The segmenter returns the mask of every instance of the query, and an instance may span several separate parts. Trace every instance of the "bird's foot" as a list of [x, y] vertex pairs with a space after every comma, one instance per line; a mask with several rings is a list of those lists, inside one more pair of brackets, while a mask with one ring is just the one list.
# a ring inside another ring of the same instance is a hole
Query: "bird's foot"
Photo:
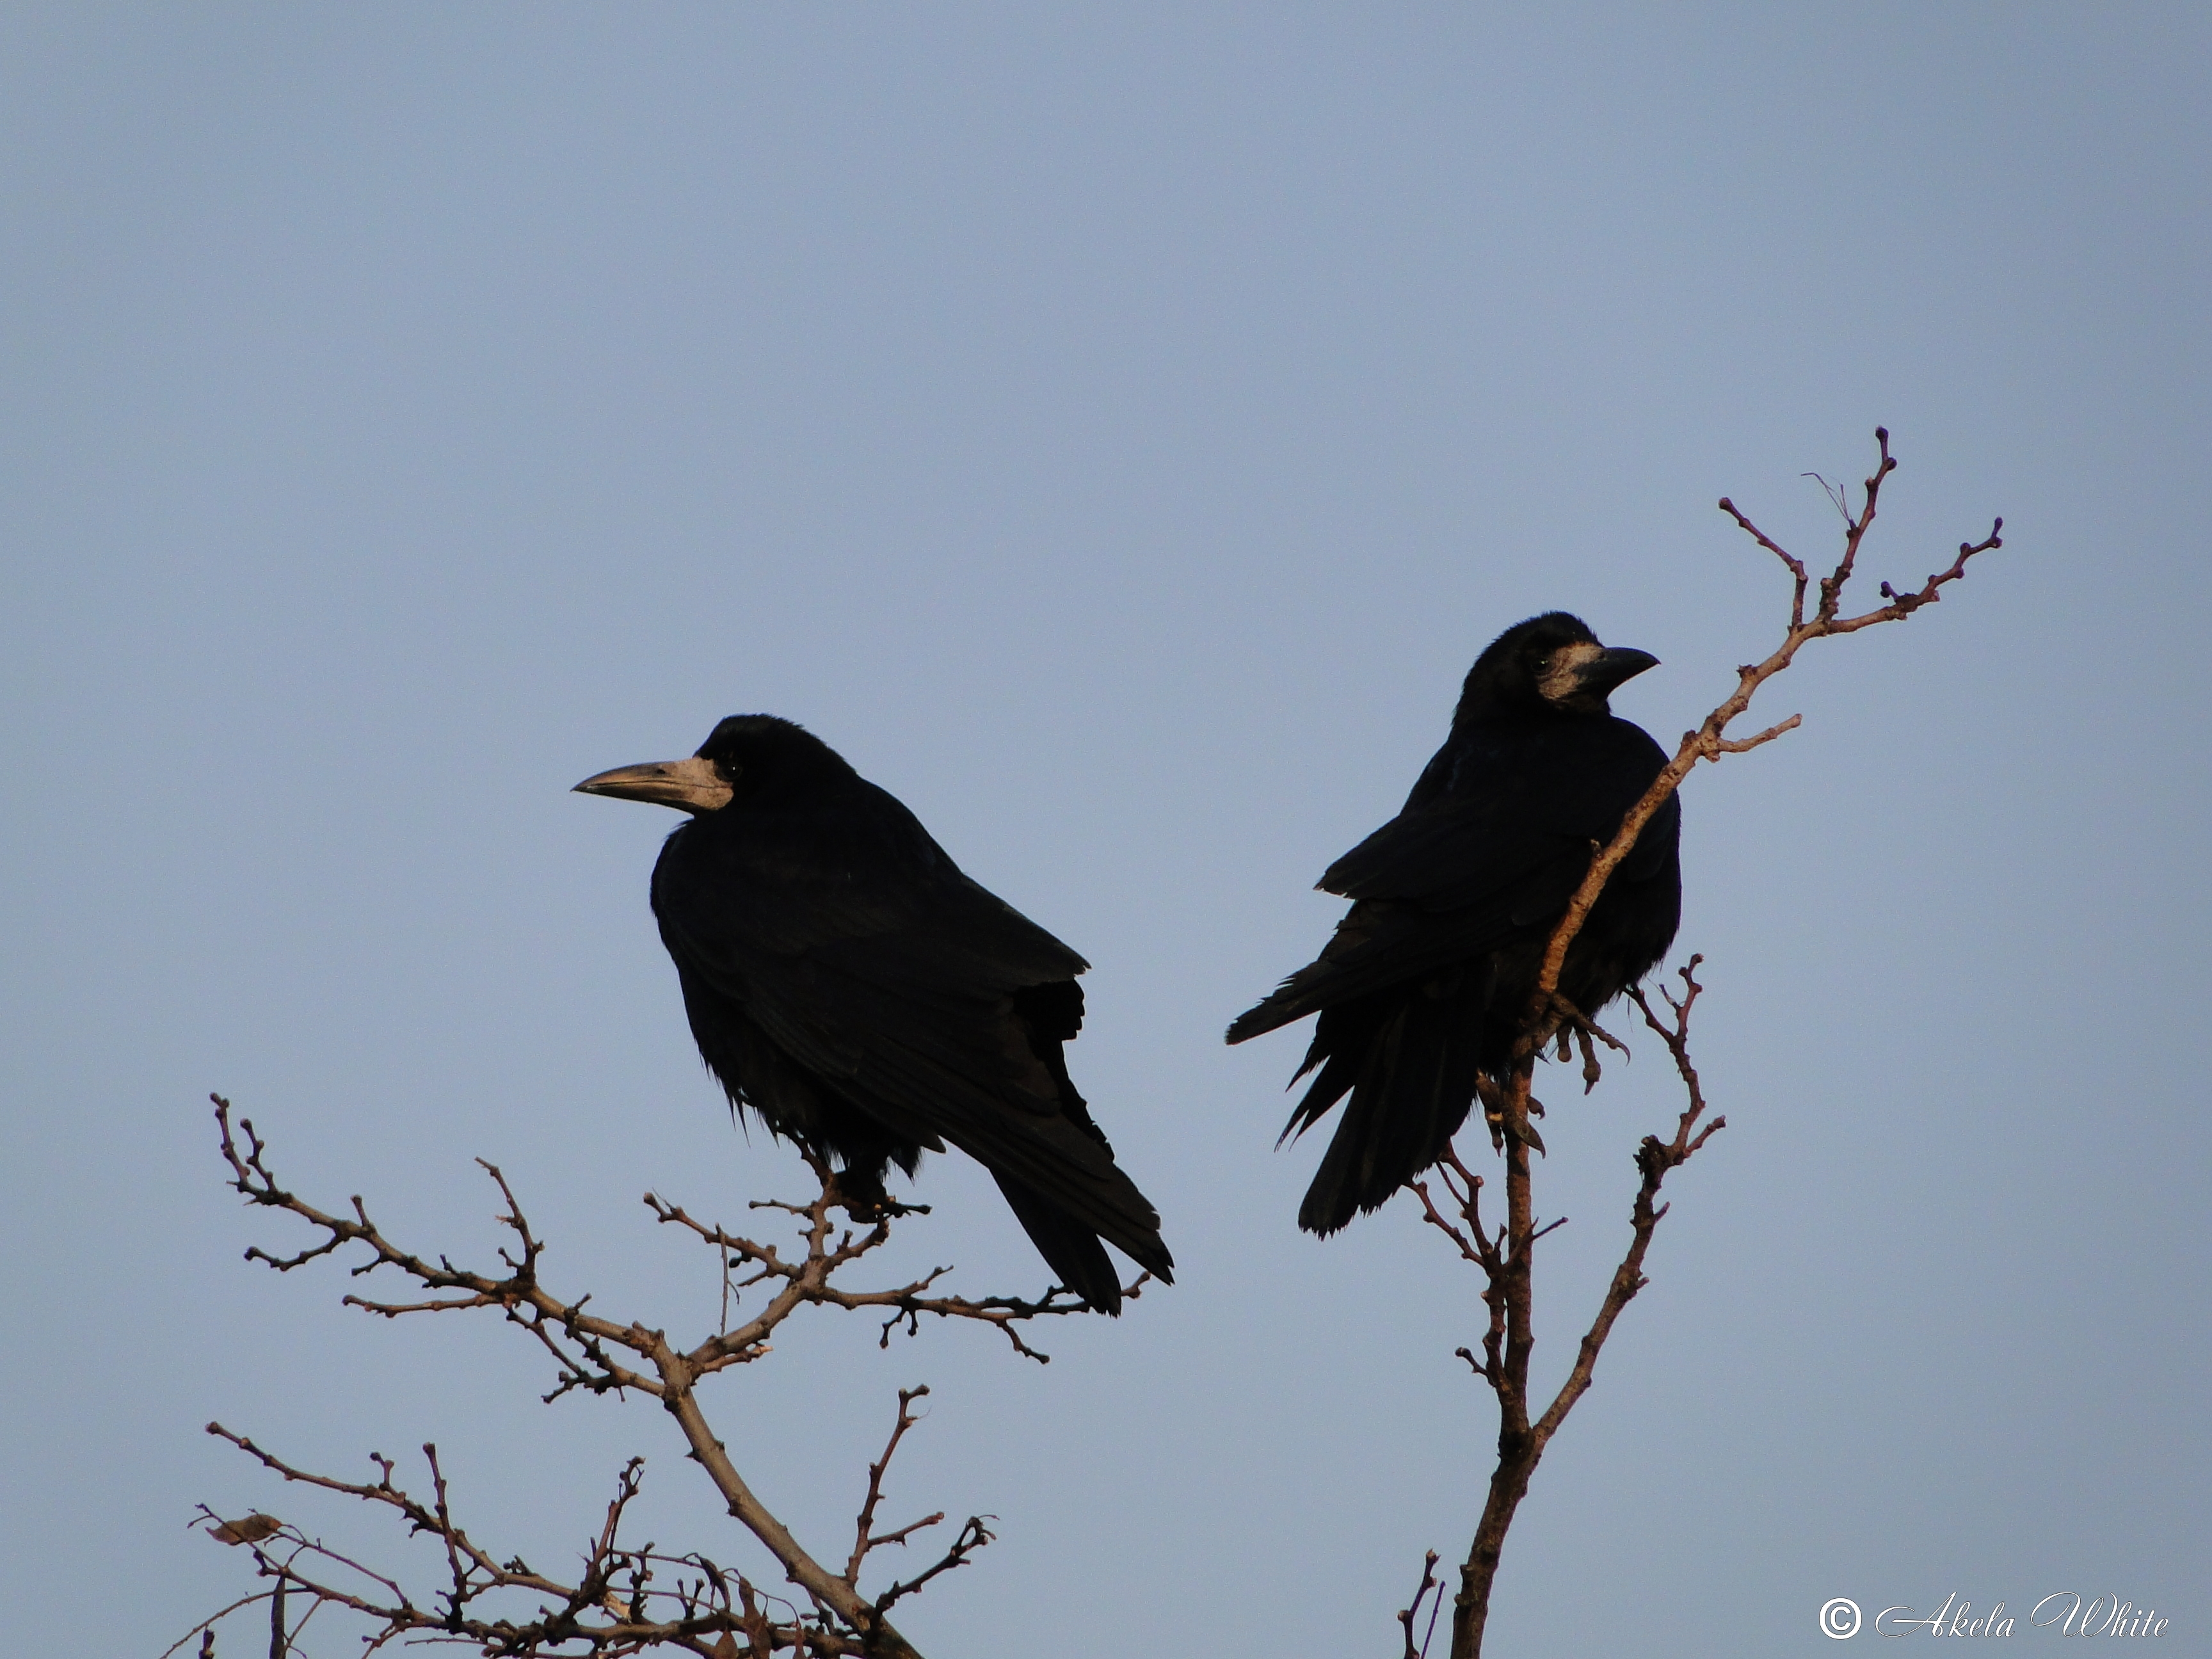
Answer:
[[1564, 1065], [1574, 1056], [1571, 1042], [1578, 1045], [1583, 1060], [1582, 1076], [1587, 1095], [1602, 1077], [1592, 1038], [1625, 1056], [1632, 1055], [1627, 1045], [1582, 1012], [1568, 999], [1555, 993], [1553, 999], [1554, 1018], [1559, 1022], [1555, 1034], [1558, 1060]]
[[1543, 1104], [1531, 1095], [1527, 1100], [1527, 1111], [1516, 1123], [1509, 1110], [1510, 1097], [1506, 1089], [1488, 1077], [1478, 1077], [1477, 1090], [1495, 1151], [1503, 1152], [1509, 1136], [1543, 1155], [1546, 1151], [1541, 1137], [1527, 1117], [1544, 1115]]
[[831, 1202], [844, 1208], [851, 1220], [867, 1224], [908, 1215], [930, 1213], [929, 1206], [904, 1204], [889, 1197], [879, 1174], [848, 1168], [836, 1171], [829, 1182]]

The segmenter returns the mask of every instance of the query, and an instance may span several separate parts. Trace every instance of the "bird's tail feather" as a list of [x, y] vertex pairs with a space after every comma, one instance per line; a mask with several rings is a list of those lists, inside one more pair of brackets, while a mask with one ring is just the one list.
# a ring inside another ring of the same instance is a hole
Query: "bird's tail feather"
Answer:
[[1324, 1012], [1291, 1086], [1318, 1067], [1320, 1073], [1291, 1114], [1276, 1143], [1279, 1148], [1286, 1141], [1304, 1136], [1358, 1081], [1369, 1049], [1389, 1017], [1389, 1010], [1370, 1000]]
[[1097, 1235], [1024, 1183], [996, 1170], [993, 1174], [1009, 1206], [1060, 1283], [1076, 1293], [1093, 1310], [1115, 1317], [1121, 1311], [1122, 1294], [1116, 1269]]
[[[1323, 1237], [1343, 1227], [1358, 1213], [1372, 1212], [1443, 1154], [1468, 1115], [1477, 1079], [1475, 1030], [1460, 997], [1413, 998], [1391, 1012], [1358, 1046], [1333, 1051], [1300, 1114], [1332, 1084], [1340, 1095], [1349, 1083], [1350, 1101], [1298, 1212], [1300, 1228]], [[1310, 1122], [1335, 1098], [1330, 1094], [1306, 1120]]]

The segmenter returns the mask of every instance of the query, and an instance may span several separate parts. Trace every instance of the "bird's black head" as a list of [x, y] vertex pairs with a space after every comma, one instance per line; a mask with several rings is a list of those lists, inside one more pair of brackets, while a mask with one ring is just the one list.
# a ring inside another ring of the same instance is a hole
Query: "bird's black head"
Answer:
[[1601, 715], [1609, 713], [1607, 699], [1613, 688], [1657, 663], [1651, 654], [1631, 648], [1603, 647], [1583, 620], [1562, 611], [1527, 619], [1508, 629], [1481, 653], [1467, 676], [1454, 724], [1514, 714]]
[[590, 777], [574, 787], [580, 792], [666, 805], [701, 817], [732, 805], [838, 786], [856, 777], [848, 764], [830, 748], [796, 723], [770, 714], [732, 715], [721, 720], [690, 759], [623, 767]]

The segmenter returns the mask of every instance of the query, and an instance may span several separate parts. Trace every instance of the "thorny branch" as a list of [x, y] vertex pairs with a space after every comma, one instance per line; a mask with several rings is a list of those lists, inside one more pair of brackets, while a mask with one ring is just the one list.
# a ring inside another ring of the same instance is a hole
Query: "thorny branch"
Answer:
[[[1056, 1285], [1034, 1301], [999, 1296], [975, 1301], [933, 1292], [947, 1268], [887, 1290], [848, 1291], [832, 1277], [885, 1243], [898, 1206], [878, 1206], [864, 1232], [832, 1218], [843, 1202], [829, 1167], [810, 1159], [821, 1191], [811, 1203], [756, 1203], [795, 1219], [800, 1245], [793, 1253], [699, 1221], [653, 1194], [643, 1200], [656, 1217], [709, 1244], [734, 1295], [765, 1287], [769, 1299], [745, 1323], [723, 1328], [686, 1349], [672, 1345], [663, 1330], [589, 1311], [590, 1297], [556, 1295], [539, 1278], [544, 1248], [500, 1169], [483, 1164], [504, 1206], [497, 1219], [512, 1235], [495, 1274], [417, 1255], [389, 1240], [356, 1196], [348, 1215], [330, 1214], [283, 1188], [266, 1164], [266, 1146], [246, 1119], [233, 1129], [229, 1102], [212, 1097], [232, 1186], [252, 1203], [295, 1214], [321, 1237], [289, 1256], [252, 1247], [246, 1255], [285, 1273], [356, 1244], [367, 1251], [353, 1277], [391, 1269], [428, 1294], [404, 1300], [346, 1295], [345, 1304], [382, 1316], [495, 1308], [550, 1355], [556, 1378], [547, 1401], [572, 1391], [645, 1394], [668, 1410], [734, 1517], [766, 1548], [808, 1603], [805, 1612], [696, 1553], [676, 1555], [619, 1541], [623, 1515], [639, 1489], [642, 1458], [631, 1461], [571, 1583], [480, 1547], [453, 1517], [447, 1478], [434, 1446], [424, 1446], [432, 1491], [427, 1504], [396, 1484], [394, 1461], [373, 1453], [376, 1480], [353, 1482], [301, 1469], [216, 1423], [208, 1426], [279, 1476], [380, 1507], [442, 1546], [446, 1583], [427, 1599], [282, 1521], [259, 1515], [210, 1528], [222, 1542], [251, 1545], [260, 1574], [276, 1582], [270, 1595], [247, 1597], [204, 1624], [270, 1599], [273, 1653], [288, 1651], [281, 1599], [288, 1589], [308, 1607], [343, 1607], [380, 1624], [367, 1651], [413, 1632], [436, 1632], [495, 1656], [625, 1656], [658, 1646], [733, 1659], [741, 1637], [753, 1659], [777, 1653], [915, 1659], [914, 1649], [884, 1615], [891, 1605], [969, 1559], [993, 1538], [981, 1517], [971, 1517], [939, 1560], [870, 1600], [858, 1584], [865, 1557], [943, 1521], [941, 1513], [880, 1534], [872, 1532], [886, 1472], [927, 1388], [900, 1391], [898, 1421], [870, 1477], [845, 1571], [835, 1572], [807, 1552], [750, 1490], [705, 1417], [696, 1391], [701, 1379], [765, 1356], [772, 1334], [802, 1305], [882, 1311], [882, 1346], [901, 1322], [914, 1331], [922, 1314], [994, 1326], [1022, 1355], [1046, 1363], [1016, 1328], [1029, 1320], [1077, 1311], [1083, 1305]], [[516, 1596], [536, 1599], [532, 1616], [507, 1616]], [[487, 1596], [500, 1601], [501, 1617], [480, 1606]]]
[[1483, 1081], [1479, 1089], [1492, 1137], [1505, 1164], [1505, 1215], [1486, 1231], [1477, 1208], [1483, 1183], [1450, 1152], [1436, 1168], [1450, 1202], [1439, 1206], [1423, 1181], [1410, 1183], [1429, 1221], [1485, 1276], [1488, 1319], [1480, 1359], [1464, 1346], [1457, 1352], [1495, 1393], [1500, 1413], [1498, 1465], [1454, 1601], [1452, 1659], [1477, 1659], [1503, 1540], [1547, 1443], [1591, 1383], [1596, 1359], [1620, 1312], [1646, 1283], [1640, 1269], [1654, 1229], [1668, 1206], [1656, 1202], [1665, 1176], [1692, 1156], [1726, 1121], [1717, 1116], [1698, 1127], [1707, 1107], [1687, 1047], [1690, 1012], [1702, 988], [1694, 975], [1701, 957], [1680, 971], [1686, 990], [1679, 1001], [1662, 987], [1670, 1018], [1660, 1019], [1640, 989], [1632, 994], [1646, 1022], [1668, 1046], [1689, 1099], [1668, 1141], [1647, 1135], [1634, 1155], [1641, 1181], [1631, 1210], [1631, 1240], [1565, 1382], [1547, 1407], [1533, 1416], [1527, 1386], [1534, 1343], [1532, 1246], [1560, 1221], [1538, 1225], [1531, 1196], [1529, 1149], [1544, 1150], [1529, 1119], [1543, 1111], [1531, 1093], [1534, 1060], [1555, 1038], [1563, 1060], [1579, 1045], [1586, 1092], [1601, 1075], [1592, 1036], [1617, 1049], [1622, 1047], [1558, 994], [1565, 957], [1607, 881], [1648, 823], [1698, 763], [1753, 750], [1799, 726], [1795, 714], [1742, 739], [1727, 734], [1766, 682], [1790, 667], [1807, 643], [1905, 618], [1942, 599], [1943, 587], [1963, 578], [1971, 558], [2001, 547], [2002, 518], [1979, 544], [1961, 544], [1951, 565], [1905, 592], [1881, 582], [1882, 605], [1847, 616], [1842, 604], [1887, 475], [1896, 468], [1887, 429], [1877, 428], [1878, 461], [1855, 516], [1845, 508], [1844, 548], [1835, 568], [1815, 582], [1806, 563], [1771, 539], [1724, 497], [1718, 507], [1786, 568], [1793, 586], [1789, 623], [1779, 643], [1763, 660], [1738, 667], [1736, 688], [1690, 732], [1607, 843], [1595, 851], [1586, 875], [1550, 937], [1514, 1050], [1509, 1086]]

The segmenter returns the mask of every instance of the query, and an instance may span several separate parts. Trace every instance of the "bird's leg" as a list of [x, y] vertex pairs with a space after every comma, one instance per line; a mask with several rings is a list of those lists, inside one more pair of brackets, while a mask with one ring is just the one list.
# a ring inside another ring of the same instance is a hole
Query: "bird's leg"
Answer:
[[849, 1165], [836, 1171], [830, 1179], [832, 1202], [842, 1206], [852, 1219], [861, 1224], [872, 1224], [883, 1216], [891, 1203], [883, 1184], [883, 1171]]
[[1564, 1000], [1554, 997], [1553, 1004], [1547, 1007], [1542, 1020], [1534, 1027], [1530, 1038], [1530, 1050], [1540, 1059], [1556, 1035], [1560, 1036], [1571, 1021], [1570, 1012], [1571, 1006], [1565, 1004]]
[[842, 1206], [854, 1222], [867, 1224], [910, 1215], [930, 1214], [930, 1206], [905, 1204], [890, 1197], [884, 1185], [884, 1170], [848, 1164], [827, 1177], [832, 1204]]

